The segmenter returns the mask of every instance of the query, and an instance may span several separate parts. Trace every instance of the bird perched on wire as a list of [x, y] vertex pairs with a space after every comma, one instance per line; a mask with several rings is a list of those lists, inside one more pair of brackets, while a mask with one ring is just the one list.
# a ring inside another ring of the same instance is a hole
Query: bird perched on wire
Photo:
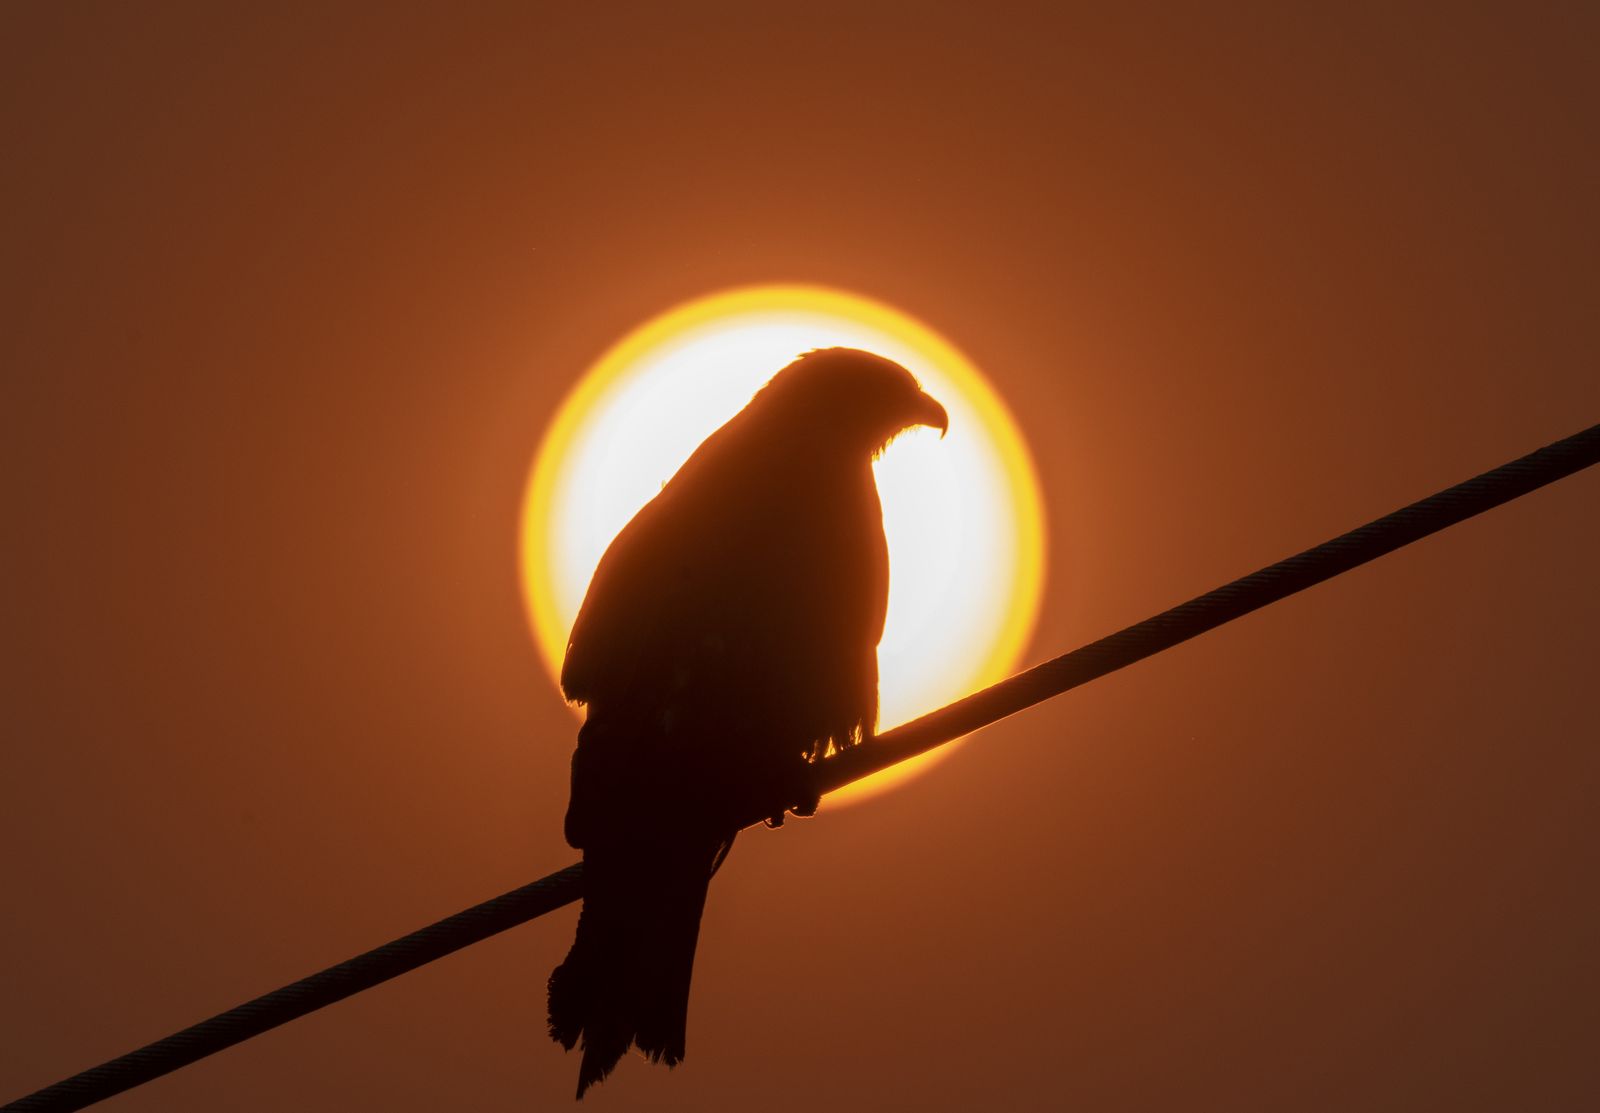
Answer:
[[778, 373], [741, 412], [710, 436], [614, 540], [600, 561], [572, 630], [561, 676], [565, 696], [588, 707], [574, 756], [565, 837], [584, 854], [584, 900], [573, 947], [549, 979], [549, 1033], [568, 1050], [583, 1043], [577, 1096], [608, 1074], [630, 1045], [671, 1067], [683, 1059], [691, 971], [708, 883], [754, 808], [770, 808], [773, 825], [788, 811], [811, 815], [819, 803], [809, 763], [872, 736], [877, 716], [877, 645], [883, 631], [888, 595], [888, 556], [871, 462], [893, 437], [917, 424], [947, 430], [947, 413], [902, 366], [864, 351], [836, 347], [806, 353]]

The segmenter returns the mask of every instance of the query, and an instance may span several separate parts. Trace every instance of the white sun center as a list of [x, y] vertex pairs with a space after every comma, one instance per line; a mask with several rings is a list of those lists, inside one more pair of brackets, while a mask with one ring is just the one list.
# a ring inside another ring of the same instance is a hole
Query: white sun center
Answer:
[[[880, 647], [880, 730], [905, 721], [1008, 674], [1031, 630], [1041, 589], [1043, 527], [1037, 486], [1020, 432], [985, 380], [959, 352], [916, 320], [876, 302], [835, 291], [806, 287], [757, 287], [712, 296], [672, 310], [644, 325], [609, 351], [583, 379], [554, 419], [531, 475], [522, 522], [523, 580], [535, 631], [553, 671], [558, 671], [566, 637], [601, 555], [623, 525], [652, 497], [708, 435], [739, 411], [772, 375], [807, 349], [836, 346], [863, 348], [903, 364], [950, 413], [948, 436], [917, 428], [897, 438], [874, 465], [883, 506], [891, 576], [887, 621]], [[878, 787], [898, 779], [893, 771], [870, 780]]]

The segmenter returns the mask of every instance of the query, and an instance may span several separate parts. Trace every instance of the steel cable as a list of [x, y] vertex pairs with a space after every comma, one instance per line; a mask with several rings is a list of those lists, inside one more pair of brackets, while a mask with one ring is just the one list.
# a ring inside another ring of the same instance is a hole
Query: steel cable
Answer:
[[[1600, 425], [1596, 425], [1066, 654], [1057, 657], [816, 764], [819, 787], [828, 792], [972, 732], [1354, 568], [1411, 543], [1600, 462]], [[482, 903], [3, 1106], [0, 1113], [65, 1113], [113, 1096], [577, 900], [581, 896], [582, 866], [575, 865]], [[778, 811], [775, 801], [751, 810], [751, 824]]]

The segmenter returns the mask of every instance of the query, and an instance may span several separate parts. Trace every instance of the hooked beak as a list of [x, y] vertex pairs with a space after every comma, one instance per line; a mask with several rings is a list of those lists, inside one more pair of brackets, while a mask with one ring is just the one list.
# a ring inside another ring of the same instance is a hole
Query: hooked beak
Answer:
[[936, 400], [925, 393], [920, 396], [916, 423], [938, 428], [942, 440], [948, 432], [948, 414], [944, 407]]

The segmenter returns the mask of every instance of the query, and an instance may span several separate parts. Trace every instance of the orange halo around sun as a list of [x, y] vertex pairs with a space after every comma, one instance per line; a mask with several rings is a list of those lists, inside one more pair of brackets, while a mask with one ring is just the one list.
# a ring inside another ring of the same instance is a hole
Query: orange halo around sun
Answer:
[[[571, 624], [602, 552], [624, 524], [652, 497], [706, 436], [735, 414], [776, 371], [807, 349], [842, 345], [870, 350], [905, 365], [949, 412], [951, 425], [944, 441], [931, 430], [913, 430], [896, 439], [874, 465], [882, 499], [891, 568], [889, 612], [879, 649], [881, 729], [888, 729], [1002, 678], [1012, 670], [1033, 628], [1042, 592], [1044, 525], [1037, 480], [1019, 428], [986, 380], [956, 348], [913, 317], [865, 297], [816, 286], [774, 285], [741, 288], [696, 299], [649, 320], [619, 341], [590, 368], [558, 409], [535, 457], [523, 500], [520, 531], [521, 580], [533, 633], [553, 675], [558, 675]], [[830, 802], [864, 797], [928, 767], [948, 746], [830, 795]]]

